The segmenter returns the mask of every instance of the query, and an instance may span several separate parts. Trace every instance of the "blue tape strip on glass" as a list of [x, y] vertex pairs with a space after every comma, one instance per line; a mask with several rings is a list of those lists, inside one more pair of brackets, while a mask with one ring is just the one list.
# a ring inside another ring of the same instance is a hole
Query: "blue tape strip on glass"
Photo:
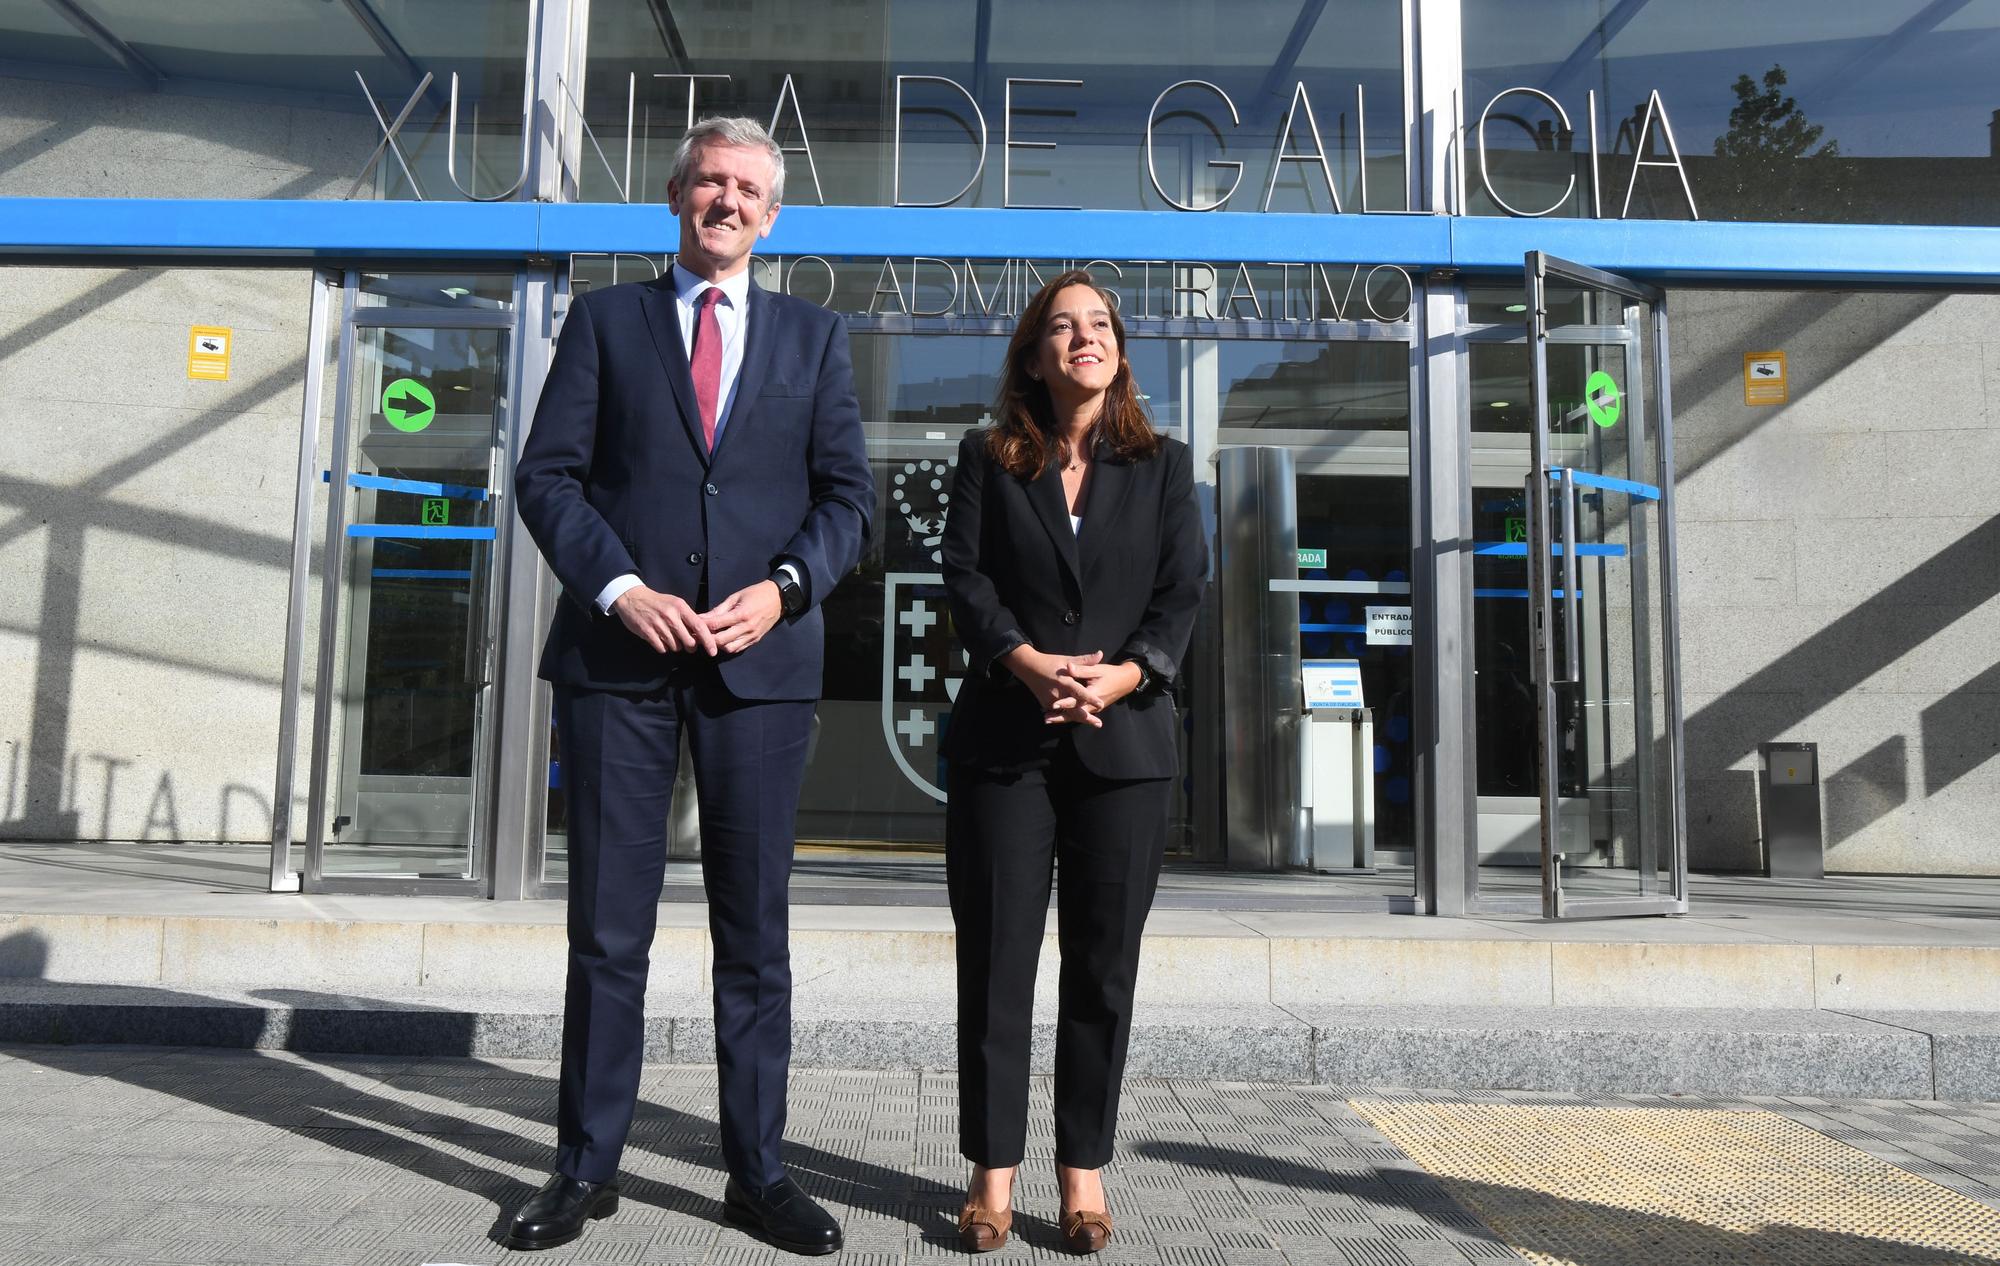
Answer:
[[[1487, 556], [1527, 557], [1527, 545], [1522, 542], [1475, 542], [1473, 551], [1476, 555]], [[1618, 544], [1586, 544], [1576, 546], [1576, 554], [1580, 557], [1626, 557], [1628, 547]], [[1552, 543], [1550, 549], [1551, 555], [1560, 556], [1563, 552], [1561, 547]]]
[[398, 579], [444, 579], [467, 580], [472, 579], [472, 572], [468, 570], [432, 569], [374, 568], [370, 575], [375, 578]]
[[[1526, 599], [1531, 595], [1527, 589], [1495, 588], [1475, 588], [1474, 593], [1475, 599]], [[1559, 599], [1565, 596], [1564, 591], [1559, 588], [1553, 591], [1553, 597]], [[1579, 596], [1584, 592], [1583, 587], [1579, 586]]]
[[[1573, 469], [1569, 472], [1576, 485], [1622, 492], [1647, 500], [1660, 500], [1662, 495], [1659, 487], [1633, 481]], [[1559, 480], [1562, 472], [1559, 468], [1553, 475]]]
[[495, 540], [496, 529], [492, 527], [461, 527], [394, 524], [353, 524], [345, 530], [349, 537], [450, 540]]
[[1365, 625], [1359, 624], [1311, 623], [1301, 623], [1298, 630], [1302, 633], [1363, 633], [1367, 631]]
[[366, 489], [392, 491], [479, 501], [486, 501], [490, 495], [486, 488], [351, 473], [349, 477], [350, 486]]

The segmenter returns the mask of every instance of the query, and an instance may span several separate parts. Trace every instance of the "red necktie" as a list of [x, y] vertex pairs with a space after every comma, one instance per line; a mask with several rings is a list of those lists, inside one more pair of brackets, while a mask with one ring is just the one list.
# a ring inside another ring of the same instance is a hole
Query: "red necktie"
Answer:
[[713, 451], [716, 440], [723, 354], [722, 342], [715, 305], [724, 296], [720, 288], [712, 286], [702, 292], [697, 301], [696, 325], [691, 360], [692, 375], [701, 416], [704, 440], [709, 451]]

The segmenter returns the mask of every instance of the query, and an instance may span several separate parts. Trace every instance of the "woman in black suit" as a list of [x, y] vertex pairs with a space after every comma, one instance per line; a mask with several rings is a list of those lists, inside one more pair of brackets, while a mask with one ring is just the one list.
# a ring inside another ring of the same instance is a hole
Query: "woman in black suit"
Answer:
[[1102, 1249], [1112, 1231], [1097, 1170], [1111, 1158], [1141, 935], [1158, 880], [1176, 769], [1177, 720], [1172, 698], [1208, 567], [1186, 445], [1155, 433], [1133, 382], [1116, 304], [1086, 271], [1057, 276], [1030, 301], [1008, 348], [993, 426], [962, 441], [941, 555], [955, 629], [971, 660], [942, 742], [948, 764], [947, 875], [957, 933], [961, 1147], [975, 1168], [959, 1230], [965, 1247], [980, 1252], [1006, 1243], [1015, 1170], [1024, 1157], [1033, 989], [1054, 870], [1059, 874], [1058, 931], [1061, 964], [1055, 1062], [1055, 1151], [1065, 1243], [1080, 1253]]

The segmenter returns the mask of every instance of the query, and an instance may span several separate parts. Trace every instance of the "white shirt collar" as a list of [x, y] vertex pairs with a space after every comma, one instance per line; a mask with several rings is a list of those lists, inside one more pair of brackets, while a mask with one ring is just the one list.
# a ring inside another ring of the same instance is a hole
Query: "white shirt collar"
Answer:
[[[697, 276], [677, 262], [672, 265], [672, 277], [676, 295], [682, 303], [693, 306], [701, 291], [715, 284]], [[728, 299], [730, 306], [739, 312], [744, 310], [750, 283], [750, 269], [746, 268], [717, 285]]]

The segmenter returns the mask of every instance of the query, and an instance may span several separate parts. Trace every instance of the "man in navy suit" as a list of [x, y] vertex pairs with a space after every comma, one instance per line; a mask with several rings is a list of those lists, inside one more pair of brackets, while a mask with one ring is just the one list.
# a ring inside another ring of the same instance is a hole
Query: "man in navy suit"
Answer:
[[553, 1248], [617, 1209], [617, 1163], [633, 1117], [642, 1060], [644, 995], [679, 743], [684, 734], [694, 763], [710, 924], [726, 1217], [770, 1242], [799, 1253], [830, 1253], [842, 1247], [840, 1226], [786, 1175], [780, 1160], [790, 1048], [788, 891], [796, 812], [823, 660], [821, 601], [857, 562], [875, 506], [844, 323], [824, 308], [750, 284], [750, 253], [780, 213], [783, 152], [752, 119], [707, 119], [690, 130], [676, 158], [668, 202], [681, 223], [677, 260], [668, 277], [592, 291], [573, 300], [516, 474], [519, 513], [564, 589], [539, 670], [553, 685], [569, 819], [569, 955], [555, 1173], [513, 1218], [509, 1247]]

